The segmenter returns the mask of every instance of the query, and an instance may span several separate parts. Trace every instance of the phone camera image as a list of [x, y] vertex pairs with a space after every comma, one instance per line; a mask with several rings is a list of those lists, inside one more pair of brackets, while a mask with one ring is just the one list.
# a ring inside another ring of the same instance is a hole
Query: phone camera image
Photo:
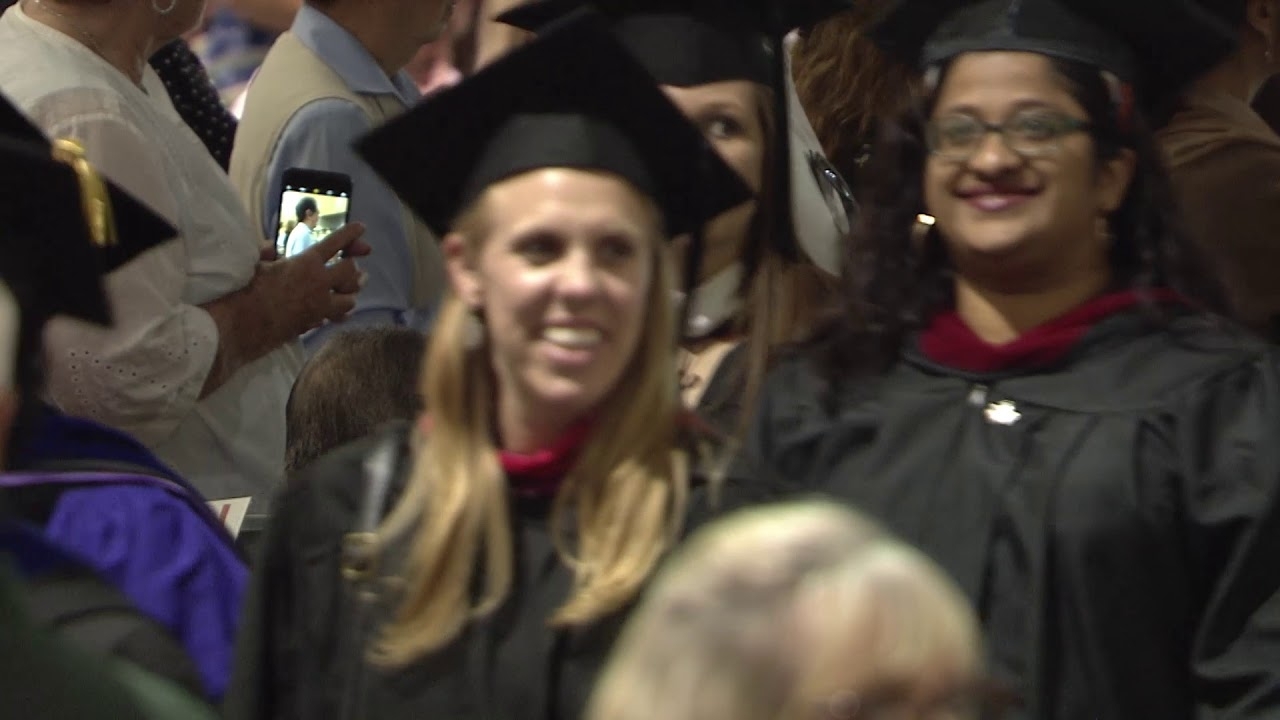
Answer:
[[[348, 192], [307, 186], [284, 184], [279, 211], [279, 226], [276, 241], [277, 250], [281, 258], [293, 257], [305, 251], [347, 223], [350, 197]], [[336, 255], [330, 262], [335, 263], [342, 259]]]

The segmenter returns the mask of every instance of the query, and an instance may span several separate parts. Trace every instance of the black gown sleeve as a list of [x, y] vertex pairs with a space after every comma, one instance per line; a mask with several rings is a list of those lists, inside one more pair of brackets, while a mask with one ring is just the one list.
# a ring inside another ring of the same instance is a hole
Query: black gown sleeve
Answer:
[[697, 413], [719, 433], [726, 437], [737, 438], [743, 426], [744, 396], [746, 375], [747, 343], [741, 343], [724, 355], [710, 379], [697, 408]]
[[352, 657], [342, 651], [355, 631], [345, 610], [347, 588], [341, 575], [342, 538], [354, 528], [356, 515], [364, 494], [363, 462], [367, 454], [388, 435], [407, 439], [409, 423], [396, 422], [369, 436], [329, 452], [296, 476], [277, 502], [261, 543], [238, 634], [236, 665], [224, 706], [226, 720], [325, 720], [338, 717], [342, 697], [351, 669]]
[[1212, 383], [1178, 423], [1171, 438], [1182, 476], [1187, 541], [1198, 616], [1195, 621], [1190, 667], [1197, 720], [1258, 720], [1280, 716], [1280, 363], [1272, 352], [1265, 359]]
[[818, 468], [819, 449], [830, 425], [830, 419], [823, 404], [826, 387], [807, 358], [798, 355], [780, 363], [768, 376], [760, 392], [754, 415], [733, 472], [742, 477], [750, 477], [773, 488], [781, 497], [804, 492]]
[[297, 682], [289, 676], [289, 669], [295, 667], [299, 641], [298, 634], [289, 619], [287, 610], [293, 603], [289, 549], [291, 517], [295, 505], [283, 497], [260, 542], [253, 577], [242, 609], [232, 678], [223, 706], [223, 715], [228, 720], [260, 720], [292, 718], [290, 696]]

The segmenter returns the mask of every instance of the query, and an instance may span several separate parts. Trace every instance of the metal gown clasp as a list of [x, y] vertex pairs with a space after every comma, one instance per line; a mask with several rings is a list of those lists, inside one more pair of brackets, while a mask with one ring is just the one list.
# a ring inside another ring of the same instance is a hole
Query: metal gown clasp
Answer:
[[1017, 406], [1012, 402], [1007, 400], [989, 403], [984, 411], [984, 415], [990, 423], [1007, 426], [1010, 426], [1018, 422], [1022, 418], [1022, 413], [1017, 410]]

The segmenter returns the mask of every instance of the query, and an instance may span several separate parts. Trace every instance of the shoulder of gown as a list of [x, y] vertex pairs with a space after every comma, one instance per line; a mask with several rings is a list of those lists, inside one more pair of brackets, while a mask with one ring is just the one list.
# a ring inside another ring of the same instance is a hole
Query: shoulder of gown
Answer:
[[408, 455], [409, 422], [394, 422], [373, 435], [331, 451], [293, 477], [279, 497], [260, 544], [242, 617], [232, 678], [222, 709], [227, 720], [309, 717], [328, 717], [316, 708], [335, 708], [337, 690], [322, 676], [324, 659], [335, 652], [336, 632], [333, 628], [342, 592], [340, 565], [343, 536], [352, 529], [364, 494], [363, 462], [369, 451], [387, 439], [399, 439], [404, 454]]
[[741, 342], [727, 352], [714, 370], [696, 410], [697, 414], [713, 427], [716, 431], [730, 437], [738, 430], [744, 409], [743, 391], [746, 380], [747, 343]]
[[[364, 496], [363, 461], [370, 451], [386, 438], [398, 438], [401, 443], [401, 468], [408, 466], [410, 423], [397, 422], [377, 434], [329, 452], [297, 475], [276, 502], [274, 514], [263, 536], [242, 618], [232, 682], [224, 703], [224, 716], [230, 720], [329, 716], [337, 694], [332, 678], [299, 676], [321, 672], [311, 667], [318, 657], [336, 651], [333, 625], [342, 591], [339, 569], [343, 536], [352, 529]], [[706, 479], [710, 472], [695, 471], [684, 530], [685, 534], [727, 511], [767, 501], [776, 495], [774, 488], [731, 470], [713, 484]]]
[[755, 410], [735, 466], [738, 475], [752, 478], [756, 484], [771, 487], [776, 494], [789, 494], [803, 489], [815, 459], [815, 452], [837, 416], [843, 401], [836, 398], [853, 392], [851, 388], [836, 389], [821, 372], [812, 356], [801, 350], [796, 350], [778, 362], [765, 379], [759, 394]]
[[1185, 546], [1179, 550], [1186, 555], [1192, 582], [1190, 605], [1196, 613], [1189, 658], [1198, 717], [1270, 718], [1280, 709], [1280, 567], [1275, 559], [1280, 556], [1280, 349], [1261, 342], [1234, 342], [1211, 353], [1218, 363], [1205, 362], [1200, 377], [1172, 393], [1167, 405], [1144, 418], [1158, 452], [1145, 453], [1147, 466], [1137, 470], [1153, 479], [1176, 478]]
[[[1186, 564], [1186, 596], [1165, 598], [1162, 602], [1185, 604], [1191, 635], [1187, 661], [1178, 663], [1189, 675], [1194, 706], [1186, 717], [1270, 718], [1280, 707], [1280, 506], [1280, 349], [1215, 320], [1189, 315], [1159, 330], [1119, 331], [1090, 352], [1054, 370], [1003, 381], [1004, 390], [1053, 414], [1109, 418], [1107, 426], [1132, 429], [1110, 444], [1115, 457], [1105, 463], [1133, 474], [1142, 504], [1169, 502], [1168, 511], [1146, 516], [1171, 518], [1177, 541], [1167, 547], [1168, 556], [1150, 562]], [[842, 393], [829, 413], [821, 402], [827, 390], [807, 361], [794, 360], [773, 376], [757, 425], [755, 441], [775, 471], [815, 475], [874, 439], [881, 415], [923, 412], [964, 392], [968, 379], [903, 362], [876, 385], [873, 396], [850, 397]], [[921, 447], [928, 447], [932, 437], [920, 437]]]
[[232, 659], [236, 620], [248, 579], [248, 570], [217, 526], [211, 525], [188, 501], [164, 488], [123, 484], [118, 485], [68, 488], [61, 494], [45, 527], [45, 535], [66, 550], [73, 552], [122, 592], [144, 613], [175, 635], [195, 663], [207, 694], [216, 701], [226, 690]]

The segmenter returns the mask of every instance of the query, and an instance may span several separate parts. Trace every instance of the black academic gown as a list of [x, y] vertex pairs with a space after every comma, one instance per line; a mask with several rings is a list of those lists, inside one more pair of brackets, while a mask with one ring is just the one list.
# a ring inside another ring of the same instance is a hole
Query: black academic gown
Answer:
[[725, 354], [713, 373], [696, 409], [697, 414], [716, 431], [725, 437], [737, 437], [742, 429], [746, 375], [747, 345], [744, 341]]
[[[572, 576], [554, 551], [548, 529], [549, 501], [513, 500], [515, 571], [513, 591], [495, 615], [473, 624], [457, 642], [401, 671], [366, 670], [367, 696], [360, 717], [383, 720], [577, 720], [625, 617], [622, 611], [584, 630], [554, 631], [546, 621], [568, 596]], [[353, 653], [347, 649], [351, 622], [344, 612], [346, 592], [339, 574], [340, 542], [352, 527], [361, 492], [361, 462], [377, 438], [357, 442], [330, 454], [308, 469], [282, 498], [264, 538], [245, 612], [235, 674], [223, 711], [230, 720], [296, 719], [323, 720], [337, 717]], [[689, 528], [696, 527], [714, 514], [767, 498], [768, 493], [729, 479], [714, 510], [709, 503], [705, 483], [699, 480], [691, 498]], [[407, 438], [407, 425], [396, 425], [391, 431]]]
[[178, 687], [127, 662], [88, 655], [51, 634], [34, 622], [24, 601], [26, 593], [7, 556], [0, 555], [0, 717], [33, 717], [47, 720], [214, 720], [214, 712]]
[[842, 390], [833, 413], [822, 407], [829, 391], [806, 359], [786, 363], [769, 379], [748, 451], [760, 472], [798, 479], [799, 490], [827, 493], [877, 517], [903, 538], [923, 549], [958, 581], [979, 610], [996, 675], [1019, 688], [1027, 705], [1013, 717], [1040, 720], [1187, 720], [1280, 718], [1280, 361], [1276, 350], [1195, 317], [1183, 317], [1166, 330], [1125, 313], [1095, 325], [1064, 361], [1041, 371], [967, 374], [936, 365], [910, 349], [886, 376]]

